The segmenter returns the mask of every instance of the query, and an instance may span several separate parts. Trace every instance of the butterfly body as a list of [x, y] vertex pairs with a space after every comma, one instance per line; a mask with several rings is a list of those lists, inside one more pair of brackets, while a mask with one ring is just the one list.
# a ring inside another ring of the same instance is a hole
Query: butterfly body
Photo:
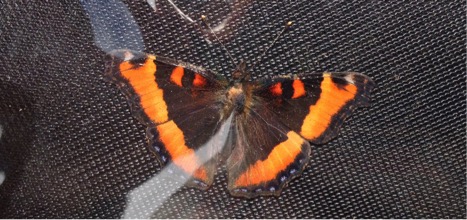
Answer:
[[233, 72], [230, 80], [225, 79], [222, 75], [193, 65], [166, 58], [128, 50], [117, 50], [109, 53], [106, 73], [109, 79], [117, 85], [126, 94], [134, 114], [147, 128], [147, 135], [149, 146], [163, 165], [173, 164], [186, 180], [188, 185], [203, 189], [208, 188], [212, 183], [220, 161], [225, 161], [228, 177], [228, 191], [235, 196], [251, 197], [262, 195], [278, 195], [287, 183], [301, 173], [309, 161], [311, 150], [310, 143], [321, 144], [335, 137], [345, 118], [358, 106], [368, 104], [373, 82], [365, 75], [352, 73], [299, 74], [266, 78], [258, 80], [251, 80], [251, 76], [242, 61]]

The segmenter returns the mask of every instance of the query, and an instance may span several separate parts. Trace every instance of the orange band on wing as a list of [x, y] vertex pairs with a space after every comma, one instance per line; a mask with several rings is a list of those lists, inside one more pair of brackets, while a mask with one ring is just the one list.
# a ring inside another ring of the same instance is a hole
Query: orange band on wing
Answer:
[[179, 167], [183, 169], [186, 173], [191, 174], [195, 177], [201, 180], [207, 180], [207, 175], [206, 171], [199, 162], [195, 154], [194, 150], [187, 147], [185, 141], [184, 135], [182, 130], [175, 124], [173, 120], [171, 120], [166, 123], [156, 126], [159, 133], [159, 137], [161, 141], [164, 145], [171, 157], [173, 162]]
[[129, 83], [140, 98], [140, 104], [146, 115], [154, 122], [158, 124], [166, 122], [168, 119], [168, 115], [167, 106], [163, 98], [163, 92], [158, 86], [156, 82], [155, 75], [157, 68], [154, 62], [155, 56], [149, 56], [144, 64], [140, 66], [136, 66], [128, 61], [122, 62], [119, 67], [121, 73], [123, 77], [127, 79]]
[[205, 78], [198, 73], [195, 73], [194, 79], [193, 81], [193, 85], [198, 87], [202, 87], [206, 85], [206, 83], [207, 83]]
[[275, 84], [271, 87], [270, 86], [270, 90], [273, 95], [277, 96], [281, 96], [283, 91], [282, 90], [282, 85], [280, 82]]
[[170, 77], [170, 80], [174, 83], [180, 87], [182, 87], [182, 79], [184, 75], [184, 68], [180, 66], [178, 66], [174, 68]]
[[337, 114], [348, 101], [352, 100], [357, 92], [357, 88], [355, 85], [351, 84], [339, 88], [332, 80], [331, 76], [328, 74], [324, 74], [323, 80], [321, 84], [321, 93], [319, 98], [315, 105], [311, 105], [309, 109], [309, 114], [305, 117], [303, 125], [302, 125], [300, 134], [305, 138], [311, 140], [317, 138], [328, 128], [333, 116]]
[[294, 92], [292, 98], [297, 98], [301, 97], [305, 95], [305, 90], [304, 83], [300, 80], [296, 79], [298, 80], [294, 80], [292, 85], [294, 90]]
[[262, 161], [258, 161], [253, 165], [248, 168], [244, 173], [242, 173], [235, 183], [236, 186], [241, 187], [255, 185], [275, 179], [279, 173], [283, 171], [291, 164], [295, 161], [296, 157], [300, 154], [302, 145], [304, 141], [297, 133], [291, 131], [287, 133], [288, 139], [276, 145], [266, 159]]

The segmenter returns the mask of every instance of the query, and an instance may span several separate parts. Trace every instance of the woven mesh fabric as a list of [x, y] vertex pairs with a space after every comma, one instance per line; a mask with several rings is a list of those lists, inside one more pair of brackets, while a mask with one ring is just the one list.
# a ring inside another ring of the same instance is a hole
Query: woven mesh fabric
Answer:
[[[172, 195], [163, 195], [172, 184], [171, 180], [151, 182], [147, 187], [154, 190], [134, 199], [143, 205], [131, 206], [132, 212], [160, 218], [466, 218], [466, 104], [465, 1], [325, 1], [303, 1], [231, 1], [172, 1], [191, 19], [206, 14], [214, 27], [229, 17], [225, 29], [219, 32], [221, 40], [237, 60], [243, 59], [251, 63], [290, 19], [295, 23], [268, 53], [253, 72], [255, 76], [290, 73], [333, 71], [355, 71], [365, 73], [376, 82], [371, 108], [359, 108], [344, 125], [338, 137], [325, 145], [313, 146], [311, 162], [300, 178], [293, 180], [279, 197], [262, 197], [251, 199], [233, 198], [226, 192], [226, 173], [221, 171], [208, 191], [182, 188]], [[167, 56], [212, 69], [227, 75], [233, 70], [226, 54], [203, 27], [193, 24], [182, 18], [168, 1], [142, 1], [125, 2], [117, 7], [127, 7], [141, 36], [128, 39], [132, 26], [123, 24], [110, 31], [115, 38], [107, 43], [95, 39], [110, 26], [92, 26], [92, 8], [84, 8], [83, 2], [45, 1], [5, 1], [0, 3], [0, 173], [6, 176], [0, 187], [0, 218], [121, 218], [129, 207], [128, 195], [160, 172], [161, 168], [146, 146], [145, 127], [133, 118], [123, 94], [113, 85], [103, 80], [105, 49], [118, 46], [139, 47], [146, 52]], [[104, 6], [99, 18], [118, 21], [122, 15], [113, 12], [113, 6]], [[152, 207], [150, 202], [167, 196], [158, 207]]]

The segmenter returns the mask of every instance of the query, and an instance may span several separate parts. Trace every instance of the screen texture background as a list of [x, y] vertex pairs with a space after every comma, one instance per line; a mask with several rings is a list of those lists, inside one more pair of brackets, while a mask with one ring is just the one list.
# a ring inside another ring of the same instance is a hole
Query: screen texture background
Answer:
[[[345, 123], [337, 138], [326, 144], [312, 147], [311, 162], [301, 176], [290, 183], [279, 197], [237, 198], [230, 196], [226, 188], [226, 175], [221, 166], [212, 187], [207, 192], [183, 187], [171, 195], [163, 195], [173, 184], [173, 179], [151, 182], [150, 191], [136, 199], [144, 205], [132, 206], [132, 211], [156, 218], [466, 218], [466, 30], [465, 1], [171, 1], [195, 23], [181, 17], [169, 1], [87, 1], [0, 1], [0, 172], [6, 176], [0, 187], [0, 218], [121, 218], [129, 207], [127, 197], [129, 193], [158, 174], [162, 169], [146, 147], [145, 128], [132, 115], [124, 95], [112, 84], [103, 79], [105, 64], [104, 56], [110, 49], [129, 48], [177, 59], [217, 71], [227, 76], [234, 70], [226, 54], [198, 18], [203, 14], [208, 16], [211, 25], [217, 27], [224, 21], [225, 28], [218, 32], [220, 38], [236, 60], [245, 59], [250, 65], [289, 20], [295, 24], [281, 37], [251, 74], [257, 77], [279, 74], [332, 71], [354, 71], [364, 73], [375, 81], [371, 107], [358, 109]], [[166, 198], [156, 208], [148, 204], [162, 197]]]

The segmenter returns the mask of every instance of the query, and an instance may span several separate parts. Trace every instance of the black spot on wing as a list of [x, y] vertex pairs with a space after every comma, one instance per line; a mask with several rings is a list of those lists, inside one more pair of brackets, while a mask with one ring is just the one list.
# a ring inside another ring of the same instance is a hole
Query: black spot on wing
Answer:
[[191, 70], [185, 68], [185, 70], [184, 75], [182, 79], [182, 83], [183, 87], [188, 88], [192, 87], [193, 86], [193, 82], [195, 77], [195, 72]]
[[292, 85], [293, 81], [294, 80], [285, 80], [281, 82], [282, 88], [282, 97], [285, 99], [291, 99], [294, 93], [294, 90]]

